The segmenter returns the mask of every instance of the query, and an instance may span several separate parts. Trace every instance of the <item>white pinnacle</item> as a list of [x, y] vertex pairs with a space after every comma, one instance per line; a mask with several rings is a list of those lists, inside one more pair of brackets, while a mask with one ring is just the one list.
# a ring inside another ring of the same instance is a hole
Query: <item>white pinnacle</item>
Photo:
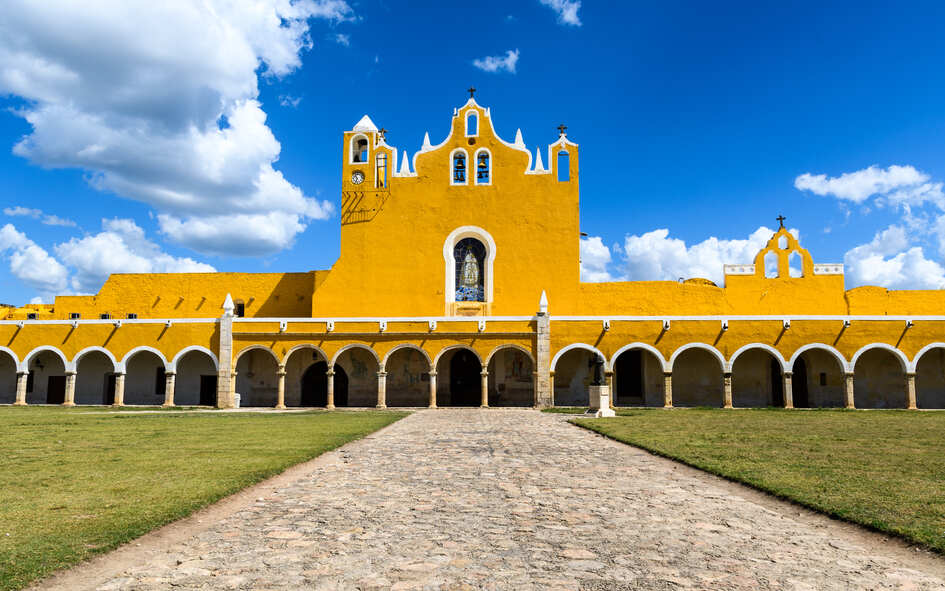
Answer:
[[540, 297], [539, 308], [539, 312], [542, 314], [547, 314], [548, 308], [548, 299], [545, 291], [543, 290]]
[[427, 151], [432, 148], [432, 145], [430, 141], [429, 134], [428, 132], [425, 132], [423, 143], [421, 148], [421, 152], [423, 152]]
[[234, 303], [230, 294], [228, 293], [223, 304], [224, 315], [228, 316], [232, 316], [235, 308]]
[[353, 131], [360, 131], [375, 132], [379, 130], [367, 114], [365, 114], [358, 123], [354, 126]]
[[536, 171], [545, 171], [545, 170], [541, 155], [541, 150], [540, 146], [536, 148], [536, 162], [534, 170]]
[[526, 149], [526, 146], [524, 142], [521, 129], [519, 128], [516, 132], [514, 143], [515, 147]]
[[402, 176], [408, 176], [410, 173], [408, 162], [408, 156], [406, 150], [403, 153], [402, 164], [399, 173]]

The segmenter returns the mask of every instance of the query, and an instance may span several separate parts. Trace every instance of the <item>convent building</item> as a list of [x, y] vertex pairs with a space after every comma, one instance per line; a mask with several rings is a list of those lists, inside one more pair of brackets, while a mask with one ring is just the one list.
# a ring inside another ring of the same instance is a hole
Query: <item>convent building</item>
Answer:
[[427, 136], [416, 154], [399, 153], [367, 116], [343, 135], [340, 256], [331, 269], [292, 273], [114, 274], [94, 296], [56, 296], [54, 304], [0, 309], [0, 404], [193, 405], [275, 407], [587, 406], [592, 360], [602, 359], [615, 406], [944, 408], [945, 396], [945, 291], [893, 291], [878, 287], [845, 288], [842, 264], [817, 264], [783, 224], [753, 260], [725, 266], [722, 287], [704, 279], [589, 283], [580, 281], [579, 148], [561, 127], [555, 143], [533, 153], [525, 146], [520, 130], [510, 142], [497, 135], [489, 111], [471, 98], [452, 115], [449, 135], [435, 146]]

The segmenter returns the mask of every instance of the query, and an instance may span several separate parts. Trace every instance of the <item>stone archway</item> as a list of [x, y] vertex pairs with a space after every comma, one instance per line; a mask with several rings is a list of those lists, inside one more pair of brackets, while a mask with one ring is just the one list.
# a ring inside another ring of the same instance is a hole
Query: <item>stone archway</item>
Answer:
[[916, 363], [915, 371], [916, 389], [916, 399], [917, 407], [921, 409], [945, 409], [945, 347], [934, 347], [924, 352]]
[[437, 406], [444, 406], [479, 407], [482, 402], [482, 364], [475, 352], [468, 348], [464, 347], [449, 350], [440, 355], [437, 364]]
[[653, 353], [646, 349], [634, 347], [619, 353], [613, 363], [613, 387], [612, 398], [614, 406], [663, 406], [663, 368], [662, 361]]
[[534, 365], [530, 356], [525, 352], [514, 347], [503, 347], [493, 353], [488, 363], [488, 406], [503, 407], [531, 407], [535, 405], [534, 379]]
[[13, 356], [5, 351], [0, 351], [0, 404], [13, 404], [16, 398], [17, 376], [18, 369], [16, 361]]
[[905, 372], [900, 361], [893, 352], [879, 347], [866, 350], [856, 359], [854, 369], [854, 403], [857, 408], [907, 408], [905, 385]]
[[430, 391], [430, 362], [423, 352], [411, 346], [398, 348], [388, 356], [385, 364], [386, 378], [386, 406], [391, 407], [425, 407], [429, 405]]
[[351, 346], [336, 354], [333, 366], [335, 374], [334, 381], [334, 402], [336, 407], [374, 407], [377, 403], [379, 361], [372, 350], [364, 346]]
[[672, 369], [673, 389], [673, 406], [685, 407], [706, 406], [719, 407], [723, 406], [724, 400], [723, 368], [719, 359], [707, 349], [698, 347], [693, 347], [680, 352], [673, 361]]
[[76, 365], [76, 379], [74, 401], [76, 405], [109, 405], [114, 404], [115, 390], [115, 366], [113, 361], [101, 351], [90, 351], [81, 356]]
[[56, 352], [49, 350], [42, 350], [31, 356], [28, 361], [29, 375], [28, 374], [26, 400], [27, 404], [62, 404], [65, 399], [65, 388], [66, 384], [65, 365], [62, 359]]
[[755, 407], [784, 406], [783, 372], [780, 360], [768, 351], [762, 348], [754, 348], [743, 351], [732, 363], [732, 388], [733, 406], [750, 408]]
[[278, 363], [275, 354], [268, 349], [252, 348], [241, 353], [236, 364], [236, 391], [240, 396], [240, 407], [273, 407], [277, 406], [278, 390]]
[[213, 358], [206, 351], [194, 349], [186, 352], [176, 360], [175, 369], [174, 404], [184, 406], [200, 405], [207, 406], [216, 406], [217, 374], [217, 368]]

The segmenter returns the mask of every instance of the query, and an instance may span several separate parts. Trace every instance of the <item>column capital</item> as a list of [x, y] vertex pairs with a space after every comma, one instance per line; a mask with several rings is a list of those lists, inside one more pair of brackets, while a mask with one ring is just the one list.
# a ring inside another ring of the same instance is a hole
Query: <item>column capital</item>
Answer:
[[483, 369], [482, 371], [481, 369], [480, 375], [483, 377], [487, 377], [489, 376], [489, 372], [487, 369]]
[[287, 375], [287, 373], [284, 368], [282, 368], [276, 372], [276, 375], [279, 377], [283, 377]]
[[914, 372], [906, 372], [905, 375], [907, 379], [915, 379], [916, 375], [916, 373]]
[[172, 371], [165, 371], [165, 376], [168, 377], [172, 377], [176, 375], [176, 372]]
[[64, 372], [67, 377], [71, 376], [75, 376], [77, 372], [74, 370], [68, 370]]
[[23, 376], [28, 376], [30, 372], [29, 370], [25, 371], [19, 371], [19, 369], [16, 373], [16, 374], [18, 377]]
[[669, 371], [663, 371], [663, 376], [666, 377], [671, 377], [673, 372], [671, 370]]
[[119, 372], [113, 372], [113, 375], [117, 377], [124, 377], [126, 373], [127, 372], [121, 371], [117, 371]]
[[332, 369], [329, 369], [326, 373], [326, 374], [328, 377], [332, 377], [336, 374], [335, 373]]
[[793, 377], [793, 372], [791, 371], [783, 371], [782, 374], [785, 377], [789, 377], [787, 378]]
[[437, 372], [435, 371], [429, 371], [428, 374], [431, 378], [435, 378], [437, 376]]
[[386, 371], [379, 371], [378, 370], [377, 375], [379, 378], [388, 376]]
[[723, 378], [729, 380], [732, 378], [732, 372], [723, 372]]

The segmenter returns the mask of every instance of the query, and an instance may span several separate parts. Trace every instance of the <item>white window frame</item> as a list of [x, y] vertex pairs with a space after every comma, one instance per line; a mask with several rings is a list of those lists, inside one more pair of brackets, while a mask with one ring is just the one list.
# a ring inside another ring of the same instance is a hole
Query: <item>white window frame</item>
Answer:
[[[488, 186], [492, 185], [493, 175], [493, 156], [488, 148], [483, 147], [476, 150], [473, 162], [473, 168], [476, 174], [474, 184], [481, 186]], [[480, 153], [485, 152], [489, 157], [489, 180], [486, 182], [480, 182], [478, 178], [478, 158]]]
[[[450, 184], [454, 186], [465, 186], [469, 185], [470, 171], [469, 165], [470, 161], [468, 152], [463, 148], [457, 148], [450, 152], [449, 159], [449, 172]], [[454, 156], [461, 151], [465, 158], [466, 166], [465, 182], [456, 182], [454, 178]]]
[[[479, 115], [478, 111], [474, 109], [470, 109], [466, 114], [464, 121], [464, 128], [465, 137], [478, 137], [480, 128], [481, 121]], [[469, 133], [469, 121], [472, 116], [476, 119], [476, 133]]]
[[[349, 155], [349, 164], [356, 164], [369, 165], [370, 163], [371, 152], [370, 139], [366, 134], [355, 134], [351, 139], [348, 147]], [[368, 147], [366, 161], [364, 162], [358, 162], [354, 160], [354, 145], [358, 139], [364, 139]]]
[[495, 241], [487, 231], [477, 226], [461, 226], [450, 233], [444, 242], [443, 251], [445, 266], [445, 289], [444, 294], [446, 303], [451, 304], [455, 302], [456, 285], [454, 249], [459, 242], [466, 238], [474, 238], [480, 241], [484, 246], [486, 251], [483, 263], [483, 275], [484, 299], [485, 303], [492, 302], [494, 290], [493, 286], [494, 280], [493, 268], [497, 250]]

